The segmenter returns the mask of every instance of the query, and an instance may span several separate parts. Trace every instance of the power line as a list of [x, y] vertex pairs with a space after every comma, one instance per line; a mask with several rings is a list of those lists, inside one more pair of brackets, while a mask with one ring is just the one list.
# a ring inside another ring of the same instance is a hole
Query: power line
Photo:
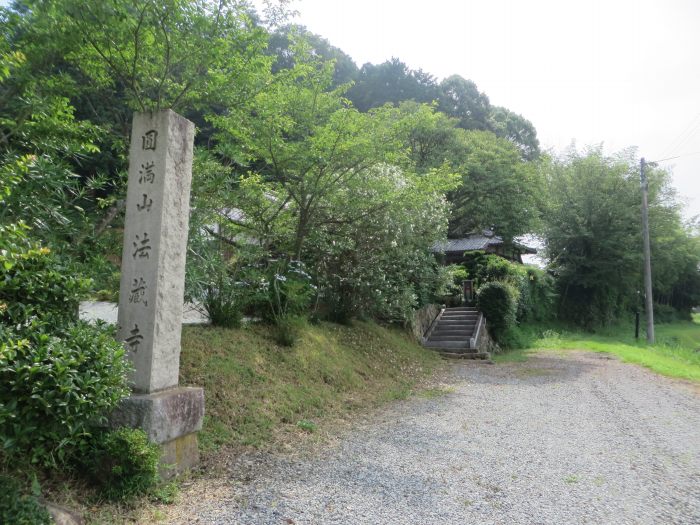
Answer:
[[697, 151], [689, 153], [680, 155], [661, 159], [652, 161], [648, 161], [647, 164], [651, 164], [656, 163], [667, 161], [694, 155], [700, 154], [700, 151]]
[[700, 126], [700, 113], [698, 113], [691, 120], [688, 125], [684, 128], [682, 132], [677, 135], [674, 140], [670, 142], [668, 146], [664, 151], [668, 154], [672, 154], [682, 147], [686, 141], [694, 135]]

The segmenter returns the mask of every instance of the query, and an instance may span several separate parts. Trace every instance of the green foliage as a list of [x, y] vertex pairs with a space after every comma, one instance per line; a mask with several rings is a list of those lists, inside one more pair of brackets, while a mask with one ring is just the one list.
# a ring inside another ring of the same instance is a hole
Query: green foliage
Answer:
[[290, 433], [297, 434], [299, 420], [313, 421], [320, 429], [329, 422], [366, 408], [375, 406], [396, 391], [405, 392], [439, 364], [440, 358], [436, 353], [421, 347], [401, 329], [388, 329], [372, 323], [358, 321], [349, 326], [324, 322], [304, 327], [296, 344], [290, 348], [283, 348], [271, 341], [269, 325], [252, 324], [245, 330], [228, 330], [209, 327], [188, 326], [183, 329], [181, 364], [181, 383], [202, 385], [207, 392], [216, 392], [216, 396], [208, 396], [203, 430], [200, 434], [203, 454], [210, 456], [219, 446], [235, 445], [264, 446]]
[[269, 311], [273, 320], [279, 325], [282, 320], [287, 320], [305, 314], [312, 300], [316, 290], [316, 286], [312, 284], [310, 275], [306, 272], [305, 265], [300, 261], [279, 260], [271, 264], [267, 270], [267, 284], [263, 282], [263, 290], [267, 289], [267, 296]]
[[354, 179], [353, 184], [340, 193], [331, 202], [339, 222], [318, 231], [312, 238], [309, 254], [313, 259], [322, 295], [321, 300], [329, 309], [329, 318], [341, 321], [359, 315], [403, 324], [411, 315], [413, 309], [436, 300], [438, 289], [444, 286], [444, 278], [429, 250], [432, 245], [443, 236], [446, 228], [447, 206], [444, 197], [444, 188], [452, 186], [454, 179], [449, 173], [438, 170], [419, 176], [386, 166]]
[[[131, 111], [176, 107], [196, 124], [198, 131], [194, 171], [191, 255], [188, 265], [188, 296], [204, 304], [215, 323], [235, 326], [250, 299], [273, 317], [296, 317], [300, 312], [286, 312], [287, 298], [305, 294], [275, 288], [275, 281], [268, 279], [270, 293], [260, 302], [260, 292], [239, 287], [239, 283], [261, 282], [267, 259], [301, 260], [317, 283], [331, 317], [347, 320], [357, 315], [404, 323], [412, 309], [443, 295], [448, 278], [433, 262], [429, 247], [444, 236], [447, 213], [446, 191], [457, 190], [456, 171], [465, 178], [462, 137], [457, 125], [491, 129], [515, 143], [534, 134], [525, 121], [503, 111], [490, 120], [488, 99], [471, 82], [454, 76], [439, 85], [432, 76], [395, 60], [358, 70], [346, 54], [300, 27], [286, 26], [269, 35], [247, 3], [229, 0], [214, 3], [202, 0], [118, 0], [88, 4], [80, 0], [24, 1], [2, 10], [3, 31], [0, 48], [0, 225], [18, 223], [21, 217], [31, 217], [33, 233], [63, 257], [81, 261], [82, 270], [96, 278], [100, 296], [115, 297], [116, 270], [110, 263], [119, 244]], [[257, 259], [232, 256], [253, 243], [260, 248]], [[454, 119], [422, 104], [439, 100]], [[385, 102], [409, 102], [401, 109], [382, 107]]]
[[487, 319], [487, 325], [491, 334], [497, 342], [501, 342], [505, 340], [505, 334], [515, 326], [517, 306], [516, 297], [516, 292], [511, 285], [498, 281], [492, 281], [482, 285], [477, 292], [477, 307]]
[[467, 271], [463, 266], [457, 265], [438, 266], [436, 276], [436, 280], [434, 290], [435, 297], [441, 303], [448, 303], [450, 302], [461, 305], [465, 299], [463, 296], [463, 281], [467, 279], [469, 275]]
[[306, 323], [306, 319], [300, 316], [284, 315], [277, 318], [273, 328], [273, 339], [280, 345], [284, 347], [292, 347], [298, 340], [301, 332]]
[[505, 283], [510, 286], [517, 303], [517, 318], [518, 322], [546, 321], [554, 316], [554, 280], [547, 272], [534, 267], [515, 263], [498, 256], [481, 252], [476, 252], [468, 256], [465, 265], [470, 273], [475, 279], [478, 286], [485, 283], [497, 281]]
[[116, 430], [102, 433], [94, 442], [88, 454], [83, 460], [83, 464], [92, 478], [101, 488], [101, 492], [108, 498], [114, 500], [127, 500], [139, 495], [145, 494], [154, 489], [160, 480], [158, 470], [160, 455], [160, 449], [158, 445], [150, 442], [142, 429], [121, 428]]
[[539, 143], [535, 129], [531, 122], [520, 115], [514, 113], [503, 107], [493, 106], [489, 118], [489, 128], [499, 137], [504, 138], [516, 145], [520, 151], [522, 159], [531, 161], [536, 159], [540, 155]]
[[73, 274], [72, 269], [50, 251], [29, 240], [25, 228], [21, 225], [0, 226], [0, 368], [0, 434], [4, 455], [10, 460], [26, 460], [48, 466], [54, 466], [65, 461], [88, 442], [92, 428], [105, 420], [106, 415], [128, 392], [126, 381], [127, 366], [122, 345], [115, 341], [113, 330], [103, 326], [93, 326], [77, 321], [78, 303], [90, 282]]
[[[582, 154], [572, 150], [566, 158], [551, 160], [547, 167], [550, 201], [546, 216], [546, 235], [547, 251], [558, 288], [560, 317], [587, 328], [593, 328], [613, 323], [626, 313], [639, 307], [637, 291], [642, 288], [642, 261], [639, 219], [640, 194], [637, 160], [630, 151], [608, 158], [598, 149], [591, 149]], [[653, 284], [654, 292], [660, 302], [687, 312], [700, 296], [700, 243], [696, 234], [682, 222], [676, 197], [670, 187], [670, 176], [662, 170], [650, 168], [648, 173], [650, 184], [649, 199], [650, 231], [654, 261]]]
[[485, 255], [481, 261], [475, 275], [479, 280], [480, 284], [493, 281], [507, 281], [516, 284], [521, 276], [523, 271], [522, 267], [511, 262], [501, 257], [494, 255]]
[[669, 305], [656, 303], [653, 305], [654, 315], [654, 323], [670, 323], [678, 321], [687, 321], [691, 320], [690, 313], [687, 311], [681, 311]]
[[218, 242], [210, 238], [202, 237], [193, 240], [190, 244], [190, 255], [186, 269], [185, 290], [185, 296], [187, 300], [201, 305], [214, 326], [236, 328], [240, 326], [244, 310], [252, 299], [252, 292], [249, 283], [244, 281], [242, 275], [246, 262], [245, 255], [227, 255], [226, 249]]
[[607, 158], [597, 149], [582, 157], [574, 153], [565, 161], [553, 162], [549, 185], [551, 203], [547, 220], [547, 250], [552, 260], [560, 294], [559, 312], [562, 318], [589, 327], [612, 323], [630, 306], [640, 282], [639, 198], [638, 183], [628, 161], [623, 158]]
[[685, 379], [700, 384], [700, 354], [697, 350], [700, 345], [700, 326], [697, 322], [677, 321], [677, 322], [659, 325], [657, 332], [657, 344], [648, 345], [642, 340], [634, 340], [634, 327], [630, 324], [620, 324], [609, 327], [600, 334], [583, 333], [579, 331], [565, 331], [556, 332], [549, 330], [542, 334], [541, 338], [531, 343], [531, 348], [559, 351], [563, 349], [580, 350], [587, 350], [614, 354], [625, 362], [638, 364], [663, 375]]
[[490, 112], [490, 103], [488, 97], [484, 94], [479, 92], [475, 83], [458, 75], [453, 75], [444, 79], [440, 84], [439, 109], [451, 117], [458, 118], [460, 127], [467, 130], [488, 130], [488, 119]]
[[[65, 1], [52, 13], [66, 21], [63, 31], [81, 38], [83, 45], [75, 48], [67, 58], [81, 69], [90, 79], [101, 87], [127, 90], [129, 103], [132, 107], [144, 111], [169, 107], [196, 106], [206, 102], [210, 103], [232, 102], [241, 96], [240, 89], [250, 87], [257, 73], [269, 67], [270, 59], [263, 54], [267, 38], [262, 29], [254, 26], [242, 3], [230, 1], [212, 3], [204, 1], [166, 0], [160, 2], [116, 0], [108, 3], [103, 2], [87, 4], [80, 1]], [[230, 83], [236, 77], [246, 80]]]
[[0, 523], [18, 525], [51, 525], [53, 521], [45, 507], [39, 503], [37, 498], [38, 494], [25, 494], [19, 481], [6, 475], [0, 475]]
[[77, 319], [79, 301], [90, 288], [90, 281], [75, 275], [71, 266], [51, 252], [49, 248], [41, 247], [27, 237], [27, 227], [21, 223], [5, 226], [0, 225], [0, 304], [5, 305], [0, 310], [0, 323], [10, 326], [19, 325], [38, 319], [50, 329], [58, 328]]
[[462, 177], [462, 185], [448, 196], [454, 207], [450, 223], [450, 235], [459, 236], [489, 228], [509, 242], [515, 237], [538, 230], [543, 203], [543, 180], [540, 173], [533, 164], [523, 161], [517, 147], [505, 139], [499, 138], [489, 131], [459, 131], [458, 141], [452, 149], [450, 162]]
[[317, 430], [317, 426], [313, 421], [302, 419], [304, 420], [299, 420], [297, 423], [297, 427], [307, 432], [312, 433], [316, 431]]
[[540, 322], [549, 320], [554, 317], [554, 304], [556, 296], [554, 290], [554, 279], [546, 271], [533, 267], [527, 266], [525, 270], [521, 283], [518, 305], [518, 320], [522, 322]]
[[[275, 56], [276, 60], [271, 71], [276, 72], [282, 69], [292, 69], [296, 63], [295, 56], [295, 43], [301, 39], [307, 43], [309, 53], [322, 57], [326, 61], [333, 62], [334, 68], [332, 87], [338, 87], [353, 81], [357, 77], [358, 69], [351, 57], [338, 48], [334, 47], [325, 39], [308, 31], [302, 26], [292, 24], [280, 28], [270, 35], [267, 52]], [[306, 59], [302, 55], [302, 60]]]
[[348, 92], [348, 97], [360, 111], [366, 111], [390, 103], [397, 104], [403, 101], [412, 100], [425, 103], [429, 103], [437, 99], [439, 95], [437, 82], [433, 76], [421, 70], [412, 70], [403, 62], [396, 58], [391, 59], [376, 65], [368, 63], [362, 66], [357, 76], [355, 84]]
[[258, 280], [251, 283], [257, 290], [257, 313], [267, 320], [273, 322], [273, 337], [280, 345], [290, 347], [297, 341], [299, 334], [305, 323], [305, 318], [312, 300], [316, 292], [316, 286], [312, 283], [310, 275], [305, 271], [305, 267], [301, 261], [278, 260], [270, 262], [267, 268], [260, 275]]
[[69, 325], [62, 330], [45, 333], [42, 324], [30, 323], [19, 335], [10, 331], [0, 335], [0, 432], [4, 454], [9, 459], [19, 460], [25, 458], [34, 463], [52, 467], [64, 462], [86, 445], [95, 426], [104, 423], [107, 415], [129, 392], [126, 379], [127, 366], [122, 345], [114, 340], [114, 329], [79, 323]]

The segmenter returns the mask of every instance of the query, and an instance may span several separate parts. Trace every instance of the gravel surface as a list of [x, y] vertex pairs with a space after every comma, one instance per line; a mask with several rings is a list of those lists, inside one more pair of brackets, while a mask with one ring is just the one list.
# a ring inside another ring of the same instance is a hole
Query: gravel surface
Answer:
[[[79, 306], [79, 317], [83, 320], [90, 321], [101, 320], [111, 324], [117, 324], [118, 312], [118, 303], [102, 301], [82, 301]], [[190, 303], [183, 304], [183, 324], [209, 324], [208, 318], [197, 305]]]
[[444, 395], [431, 399], [419, 396], [394, 404], [361, 423], [337, 441], [308, 456], [263, 455], [238, 457], [232, 467], [230, 480], [212, 486], [210, 495], [200, 481], [196, 494], [183, 491], [185, 514], [178, 518], [182, 523], [227, 524], [597, 524], [700, 524], [700, 406], [697, 386], [657, 376], [641, 368], [620, 363], [603, 354], [572, 352], [557, 354], [549, 352], [532, 357], [525, 363], [498, 364], [454, 363]]

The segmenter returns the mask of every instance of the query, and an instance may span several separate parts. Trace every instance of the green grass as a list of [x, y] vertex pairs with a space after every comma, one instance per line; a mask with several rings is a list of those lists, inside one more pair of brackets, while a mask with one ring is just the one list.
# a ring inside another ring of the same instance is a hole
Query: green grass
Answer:
[[204, 455], [213, 454], [224, 445], [264, 446], [286, 436], [312, 432], [326, 420], [345, 416], [354, 411], [409, 396], [418, 380], [428, 375], [440, 362], [438, 355], [417, 345], [402, 331], [384, 328], [372, 323], [358, 322], [349, 327], [329, 323], [303, 326], [299, 341], [291, 348], [279, 346], [273, 341], [269, 327], [258, 325], [237, 329], [192, 326], [183, 328], [180, 384], [201, 386], [205, 388], [206, 416], [203, 429], [199, 436], [201, 449]]
[[509, 352], [494, 357], [497, 362], [520, 361], [526, 360], [528, 353], [534, 350], [571, 350], [575, 349], [609, 353], [618, 356], [622, 361], [641, 365], [663, 375], [700, 382], [700, 316], [695, 314], [692, 321], [682, 321], [656, 325], [656, 344], [649, 346], [644, 342], [643, 337], [637, 342], [633, 336], [633, 328], [629, 326], [616, 327], [599, 334], [565, 331], [557, 332], [550, 330], [544, 332], [541, 337], [533, 341], [529, 349]]
[[500, 353], [492, 355], [492, 360], [497, 363], [519, 362], [523, 362], [527, 361], [528, 355], [531, 349], [513, 349]]

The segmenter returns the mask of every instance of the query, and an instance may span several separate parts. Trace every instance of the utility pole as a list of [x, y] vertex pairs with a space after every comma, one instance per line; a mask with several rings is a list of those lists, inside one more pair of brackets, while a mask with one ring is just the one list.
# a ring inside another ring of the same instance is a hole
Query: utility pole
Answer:
[[651, 344], [655, 343], [653, 312], [652, 283], [651, 272], [651, 260], [649, 230], [648, 203], [648, 183], [645, 172], [645, 159], [641, 157], [640, 169], [640, 173], [642, 196], [642, 225], [644, 256], [644, 268], [645, 302], [647, 330], [647, 343]]

